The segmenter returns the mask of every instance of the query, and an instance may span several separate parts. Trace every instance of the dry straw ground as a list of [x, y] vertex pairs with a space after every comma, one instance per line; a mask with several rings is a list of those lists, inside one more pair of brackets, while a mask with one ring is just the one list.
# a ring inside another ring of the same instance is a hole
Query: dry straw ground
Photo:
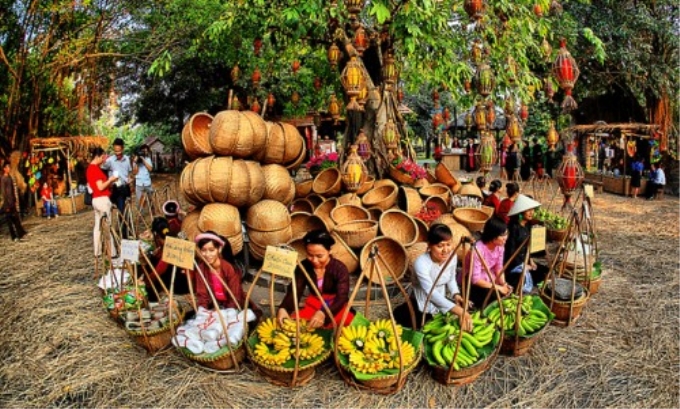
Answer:
[[0, 241], [0, 362], [0, 407], [464, 407], [677, 407], [679, 403], [678, 301], [679, 297], [678, 252], [678, 198], [650, 202], [606, 194], [595, 197], [594, 204], [605, 274], [600, 292], [588, 303], [580, 320], [571, 328], [550, 327], [525, 357], [513, 358], [500, 356], [489, 370], [471, 385], [460, 387], [444, 386], [434, 382], [428, 369], [422, 366], [409, 376], [406, 386], [393, 396], [377, 395], [348, 388], [330, 361], [319, 368], [313, 381], [305, 387], [290, 389], [269, 385], [248, 363], [242, 373], [230, 375], [211, 373], [195, 365], [171, 349], [152, 358], [104, 313], [93, 280], [91, 231], [93, 220], [91, 211], [46, 222], [33, 217], [25, 223], [33, 234], [28, 242], [11, 243], [4, 227]]

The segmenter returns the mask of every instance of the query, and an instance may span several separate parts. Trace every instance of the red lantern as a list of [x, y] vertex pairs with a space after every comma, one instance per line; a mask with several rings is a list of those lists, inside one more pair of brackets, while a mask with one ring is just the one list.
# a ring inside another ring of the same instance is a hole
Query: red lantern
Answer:
[[261, 107], [257, 99], [258, 98], [254, 98], [250, 108], [252, 112], [260, 114]]
[[433, 156], [436, 161], [441, 161], [441, 160], [443, 156], [442, 148], [440, 144], [437, 144], [434, 149], [434, 153]]
[[368, 38], [366, 35], [364, 28], [360, 26], [356, 30], [354, 35], [353, 42], [355, 48], [357, 52], [360, 56], [363, 55], [364, 50], [368, 47]]
[[262, 46], [262, 42], [261, 38], [256, 38], [254, 41], [254, 54], [259, 57]]
[[577, 104], [571, 95], [572, 90], [577, 80], [580, 73], [575, 60], [566, 48], [566, 40], [562, 39], [560, 42], [560, 49], [557, 57], [553, 64], [552, 71], [560, 86], [565, 92], [566, 95], [562, 105], [565, 113], [577, 108]]
[[483, 12], [485, 11], [486, 5], [484, 0], [465, 0], [464, 5], [464, 9], [471, 19], [478, 21], [483, 18]]
[[537, 3], [533, 7], [533, 11], [536, 16], [540, 18], [541, 17], [543, 16], [543, 10], [541, 5]]
[[444, 121], [441, 112], [436, 112], [433, 116], [432, 122], [433, 130], [437, 131], [440, 126], [443, 125]]
[[467, 78], [464, 82], [464, 89], [466, 93], [469, 93], [471, 90], [471, 81], [468, 79]]
[[275, 97], [274, 97], [273, 93], [269, 93], [268, 97], [267, 98], [267, 104], [269, 107], [273, 107], [276, 101]]
[[446, 123], [450, 122], [451, 118], [451, 114], [449, 109], [447, 108], [449, 107], [445, 107], [443, 113], [443, 119], [445, 123]]
[[489, 100], [486, 105], [486, 122], [489, 127], [493, 129], [495, 123], [496, 117], [495, 107], [493, 101]]
[[528, 119], [529, 113], [529, 109], [527, 105], [523, 103], [522, 102], [520, 109], [520, 118], [524, 123]]
[[584, 177], [583, 171], [576, 157], [572, 151], [574, 145], [570, 143], [567, 149], [567, 153], [564, 155], [562, 163], [559, 168], [555, 177], [565, 198], [564, 205], [566, 206], [570, 201], [572, 195], [582, 184]]
[[295, 75], [298, 71], [300, 67], [300, 62], [298, 60], [294, 60], [292, 64], [292, 70]]
[[261, 78], [261, 74], [259, 68], [256, 68], [253, 73], [251, 78], [253, 83], [253, 86], [256, 87], [259, 85]]

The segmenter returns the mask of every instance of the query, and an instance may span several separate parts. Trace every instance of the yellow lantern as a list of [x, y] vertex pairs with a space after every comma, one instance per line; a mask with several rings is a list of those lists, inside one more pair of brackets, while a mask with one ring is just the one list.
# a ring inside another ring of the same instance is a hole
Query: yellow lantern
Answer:
[[383, 140], [385, 144], [388, 149], [396, 149], [398, 146], [397, 130], [396, 126], [390, 117], [385, 125], [383, 131]]
[[547, 133], [546, 140], [549, 149], [554, 148], [557, 143], [559, 140], [559, 134], [556, 130], [554, 125], [555, 125], [554, 121], [550, 121], [550, 127]]
[[523, 133], [523, 129], [517, 117], [513, 115], [508, 115], [506, 118], [507, 121], [506, 126], [506, 132], [511, 140], [516, 143], [521, 143]]
[[338, 119], [340, 118], [340, 107], [336, 98], [335, 94], [331, 94], [328, 107], [328, 111], [337, 124]]
[[364, 82], [363, 70], [360, 63], [357, 61], [356, 56], [352, 56], [352, 57], [345, 67], [341, 75], [341, 82], [347, 93], [350, 97], [354, 97], [358, 96]]
[[480, 144], [477, 153], [480, 158], [480, 169], [485, 175], [491, 171], [493, 167], [496, 163], [498, 158], [495, 138], [488, 132], [483, 132], [480, 140]]
[[351, 145], [349, 154], [345, 161], [342, 170], [342, 179], [346, 190], [352, 192], [357, 191], [363, 183], [367, 172], [363, 160], [358, 154], [357, 149], [358, 149], [357, 145]]
[[351, 20], [353, 20], [357, 18], [357, 16], [362, 10], [364, 6], [364, 0], [345, 0], [344, 2], [345, 6], [350, 14], [349, 16]]
[[333, 67], [337, 66], [338, 62], [339, 61], [341, 52], [339, 48], [336, 44], [333, 44], [329, 47], [327, 55], [330, 65]]
[[393, 53], [389, 53], [386, 58], [382, 70], [382, 74], [383, 78], [389, 89], [396, 82], [397, 78], [397, 72], [395, 64], [395, 60], [392, 54]]
[[478, 102], [474, 110], [474, 119], [477, 129], [481, 131], [486, 129], [486, 115], [485, 108], [481, 101]]

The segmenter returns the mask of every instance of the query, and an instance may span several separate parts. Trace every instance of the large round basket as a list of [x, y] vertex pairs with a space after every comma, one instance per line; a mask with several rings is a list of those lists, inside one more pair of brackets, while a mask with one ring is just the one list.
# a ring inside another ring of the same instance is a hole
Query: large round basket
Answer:
[[435, 183], [420, 188], [419, 191], [422, 197], [426, 199], [435, 196], [440, 197], [449, 205], [451, 202], [451, 192], [449, 188], [445, 185], [440, 183]]
[[259, 115], [249, 111], [224, 110], [215, 115], [213, 122], [210, 128], [210, 144], [215, 153], [224, 156], [232, 156], [238, 158], [247, 158], [264, 149], [266, 141], [266, 125]]
[[315, 209], [320, 206], [320, 205], [326, 201], [326, 200], [327, 199], [320, 195], [315, 193], [310, 193], [312, 194], [307, 195], [306, 199], [313, 205], [314, 209]]
[[327, 198], [336, 196], [340, 193], [342, 186], [342, 180], [340, 171], [336, 168], [328, 168], [321, 171], [316, 177], [313, 182], [312, 188], [313, 192], [321, 195]]
[[252, 240], [250, 240], [248, 244], [248, 247], [250, 255], [255, 259], [260, 261], [264, 260], [265, 253], [266, 249], [265, 247], [257, 243]]
[[285, 136], [283, 128], [280, 123], [265, 121], [267, 131], [265, 148], [261, 150], [253, 155], [254, 159], [264, 164], [282, 164], [285, 152]]
[[[555, 299], [553, 303], [551, 300], [551, 296], [546, 294], [541, 291], [540, 296], [543, 301], [551, 310], [555, 315], [555, 319], [551, 322], [559, 326], [567, 326], [576, 321], [579, 317], [583, 308], [589, 299], [589, 294], [588, 290], [584, 288], [583, 294], [578, 298], [573, 301], [573, 309], [571, 301], [562, 301]], [[571, 310], [571, 316], [570, 313], [570, 308]]]
[[181, 137], [184, 148], [188, 156], [192, 159], [213, 154], [212, 148], [210, 144], [209, 137], [210, 128], [213, 121], [213, 117], [206, 113], [196, 113], [190, 117], [189, 121], [184, 126]]
[[293, 200], [295, 193], [295, 185], [287, 169], [281, 165], [275, 164], [271, 164], [262, 166], [265, 187], [262, 199], [270, 199], [278, 201], [284, 204], [288, 204]]
[[380, 217], [382, 215], [383, 211], [381, 208], [376, 207], [372, 207], [372, 208], [367, 209], [370, 215], [370, 220], [373, 220], [379, 223]]
[[397, 202], [400, 209], [413, 216], [417, 214], [421, 210], [422, 204], [422, 199], [420, 195], [416, 189], [408, 187], [402, 186], [399, 188]]
[[395, 374], [387, 375], [370, 379], [357, 379], [351, 371], [341, 365], [336, 366], [346, 380], [346, 382], [361, 389], [369, 390], [374, 393], [386, 395], [394, 394], [403, 388], [407, 379], [409, 374], [417, 367], [422, 357], [422, 345], [416, 348], [416, 356], [411, 364], [403, 370], [400, 382], [399, 375]]
[[[460, 224], [456, 224], [454, 225], [448, 225], [451, 229], [453, 235], [451, 240], [452, 246], [457, 247], [463, 239], [463, 237], [471, 238], [472, 234], [466, 227]], [[458, 258], [458, 260], [462, 261], [467, 253], [471, 250], [471, 243], [467, 243], [460, 246], [456, 254]]]
[[369, 175], [365, 179], [365, 180], [358, 190], [355, 193], [358, 195], [362, 195], [369, 191], [369, 190], [373, 188], [375, 182], [375, 178], [374, 177]]
[[307, 232], [326, 228], [325, 223], [320, 217], [306, 212], [295, 212], [291, 214], [291, 222], [292, 238], [294, 239], [303, 237]]
[[333, 220], [330, 215], [332, 210], [336, 207], [338, 202], [336, 198], [331, 198], [318, 205], [314, 211], [314, 214], [321, 218], [325, 222], [328, 231], [332, 231], [333, 227], [335, 226], [335, 222]]
[[233, 163], [233, 158], [228, 156], [226, 157], [215, 157], [211, 165], [210, 170], [209, 187], [211, 195], [215, 202], [227, 203], [228, 199], [229, 187], [232, 182], [232, 173], [234, 168]]
[[309, 179], [298, 183], [295, 186], [296, 198], [303, 198], [310, 194], [312, 190], [313, 179]]
[[458, 208], [453, 210], [453, 217], [460, 223], [466, 227], [473, 232], [478, 231], [482, 231], [487, 220], [489, 220], [490, 216], [482, 210], [473, 208]]
[[305, 151], [305, 144], [304, 139], [295, 126], [285, 122], [281, 122], [280, 124], [283, 130], [285, 143], [283, 159], [283, 164], [286, 165], [295, 162], [301, 153]]
[[438, 182], [443, 184], [450, 188], [453, 193], [456, 194], [460, 188], [460, 183], [453, 174], [443, 162], [439, 162], [435, 168], [435, 176]]
[[[245, 161], [250, 187], [249, 193], [246, 197], [244, 206], [251, 206], [259, 202], [264, 194], [265, 186], [264, 174], [259, 163], [251, 160], [247, 160]], [[292, 201], [292, 185], [290, 194]]]
[[[401, 279], [405, 273], [408, 267], [408, 255], [404, 246], [396, 240], [388, 237], [380, 236], [370, 241], [363, 247], [360, 257], [360, 265], [363, 270], [370, 268], [369, 257], [373, 247], [377, 245], [379, 256], [376, 256], [375, 265], [377, 269], [382, 276], [386, 284], [391, 284], [395, 281], [392, 275], [396, 276], [397, 280]], [[377, 274], [373, 274], [369, 271], [365, 271], [367, 276], [373, 283], [380, 284], [380, 278]]]
[[[597, 293], [601, 284], [602, 280], [602, 275], [594, 277], [591, 276], [590, 280], [586, 280], [586, 275], [579, 271], [576, 275], [576, 282], [578, 283], [587, 289], [591, 296]], [[571, 280], [573, 272], [565, 269], [563, 277]]]
[[482, 205], [480, 208], [480, 210], [481, 210], [487, 214], [489, 218], [493, 217], [493, 216], [495, 212], [495, 208], [491, 206]]
[[306, 149], [303, 148], [298, 157], [293, 161], [289, 163], [284, 164], [285, 168], [289, 170], [297, 170], [301, 167], [300, 166], [306, 157], [307, 153]]
[[208, 231], [213, 231], [227, 238], [232, 249], [232, 254], [236, 255], [242, 250], [243, 246], [242, 228], [240, 215], [237, 207], [222, 203], [209, 203], [202, 208], [198, 222], [198, 229], [203, 232]]
[[463, 196], [469, 196], [476, 197], [480, 199], [483, 199], [483, 195], [479, 187], [477, 187], [475, 183], [471, 182], [467, 183], [464, 183], [461, 187], [457, 194]]
[[[425, 242], [418, 242], [408, 247], [407, 246], [407, 251], [409, 262], [408, 272], [409, 272], [411, 276], [415, 273], [414, 264], [417, 258], [426, 253], [428, 249], [428, 244]], [[406, 277], [407, 281], [411, 277]]]
[[224, 347], [212, 354], [194, 354], [185, 348], [177, 348], [187, 358], [207, 368], [217, 371], [228, 371], [235, 367], [234, 361], [240, 364], [244, 359], [246, 355], [246, 351], [245, 342], [241, 342], [238, 346], [232, 348], [231, 352], [227, 347]]
[[196, 160], [192, 169], [191, 184], [197, 198], [203, 203], [210, 203], [214, 201], [211, 195], [210, 184], [210, 175], [211, 167], [214, 157], [215, 156], [210, 156], [202, 158]]
[[424, 200], [423, 205], [428, 209], [438, 210], [440, 214], [447, 214], [449, 211], [449, 206], [447, 202], [442, 197], [436, 196], [431, 196]]
[[198, 222], [201, 214], [201, 209], [197, 209], [188, 213], [182, 221], [181, 231], [185, 234], [187, 240], [193, 241], [195, 236], [202, 232], [201, 231], [198, 226]]
[[515, 335], [505, 335], [501, 344], [500, 353], [509, 356], [520, 356], [526, 354], [534, 343], [539, 339], [541, 335], [549, 325], [546, 324], [541, 328], [527, 337], [520, 337], [516, 340]]
[[415, 181], [412, 177], [396, 168], [395, 167], [390, 165], [389, 170], [389, 177], [401, 184], [412, 185]]
[[555, 242], [561, 242], [566, 238], [568, 231], [569, 230], [565, 228], [559, 230], [551, 228], [547, 228], [547, 235], [549, 240]]
[[310, 214], [314, 212], [314, 205], [308, 200], [304, 198], [298, 198], [291, 203], [290, 208], [291, 213], [296, 212], [305, 212]]
[[388, 210], [383, 212], [380, 218], [379, 225], [380, 231], [383, 236], [389, 237], [394, 239], [406, 247], [409, 246], [417, 241], [419, 234], [419, 230], [417, 224], [409, 214], [400, 210]]
[[180, 190], [188, 202], [194, 205], [201, 204], [200, 200], [196, 194], [192, 184], [192, 174], [193, 170], [194, 162], [189, 162], [182, 171], [180, 178], [179, 185]]
[[336, 225], [333, 230], [338, 236], [340, 236], [349, 247], [357, 249], [361, 248], [368, 242], [376, 237], [378, 232], [378, 222], [370, 220], [357, 220], [355, 221], [350, 221], [339, 224]]
[[330, 213], [331, 218], [335, 224], [339, 224], [347, 222], [365, 220], [370, 220], [370, 214], [367, 210], [362, 207], [354, 205], [348, 204], [341, 204], [332, 209]]
[[389, 179], [383, 179], [379, 180], [375, 180], [372, 189], [375, 189], [384, 186], [392, 186], [397, 187], [396, 183], [393, 180]]
[[424, 221], [418, 218], [414, 218], [415, 223], [418, 227], [418, 237], [416, 241], [416, 243], [423, 242], [427, 242], [427, 236], [428, 234], [429, 228], [428, 224]]
[[392, 207], [396, 203], [398, 191], [398, 187], [395, 185], [383, 185], [385, 186], [375, 187], [366, 193], [362, 198], [362, 202], [365, 208], [377, 207], [383, 210], [387, 210]]
[[278, 230], [263, 232], [247, 228], [247, 230], [250, 241], [265, 249], [267, 245], [275, 246], [285, 244], [293, 238], [293, 232], [291, 226], [287, 226], [282, 229]]
[[182, 322], [183, 316], [183, 312], [180, 312], [181, 317], [171, 323], [168, 321], [165, 326], [156, 330], [148, 331], [138, 331], [126, 330], [136, 343], [144, 348], [152, 355], [153, 355], [171, 345], [173, 333], [172, 329], [178, 327]]
[[248, 208], [246, 215], [246, 225], [250, 228], [261, 232], [274, 231], [278, 231], [285, 228], [290, 227], [291, 222], [290, 215], [286, 206], [279, 202], [272, 200], [263, 200]]
[[446, 368], [438, 366], [432, 366], [433, 378], [438, 382], [445, 385], [465, 385], [473, 382], [492, 365], [498, 354], [498, 347], [490, 355], [468, 367], [457, 370], [453, 370], [450, 377], [448, 376], [449, 368]]

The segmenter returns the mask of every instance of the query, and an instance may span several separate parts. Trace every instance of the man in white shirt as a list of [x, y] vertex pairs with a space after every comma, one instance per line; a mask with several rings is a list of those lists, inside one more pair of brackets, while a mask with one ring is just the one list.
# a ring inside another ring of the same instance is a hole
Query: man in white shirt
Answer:
[[136, 155], [132, 158], [133, 168], [133, 173], [135, 176], [135, 187], [136, 199], [138, 206], [142, 207], [141, 199], [144, 193], [146, 192], [150, 194], [153, 192], [151, 180], [151, 172], [153, 169], [153, 165], [150, 156], [150, 151], [148, 145], [142, 145], [138, 150]]
[[649, 200], [662, 197], [666, 182], [665, 174], [660, 163], [652, 163], [651, 166], [651, 173], [647, 188], [647, 199]]

